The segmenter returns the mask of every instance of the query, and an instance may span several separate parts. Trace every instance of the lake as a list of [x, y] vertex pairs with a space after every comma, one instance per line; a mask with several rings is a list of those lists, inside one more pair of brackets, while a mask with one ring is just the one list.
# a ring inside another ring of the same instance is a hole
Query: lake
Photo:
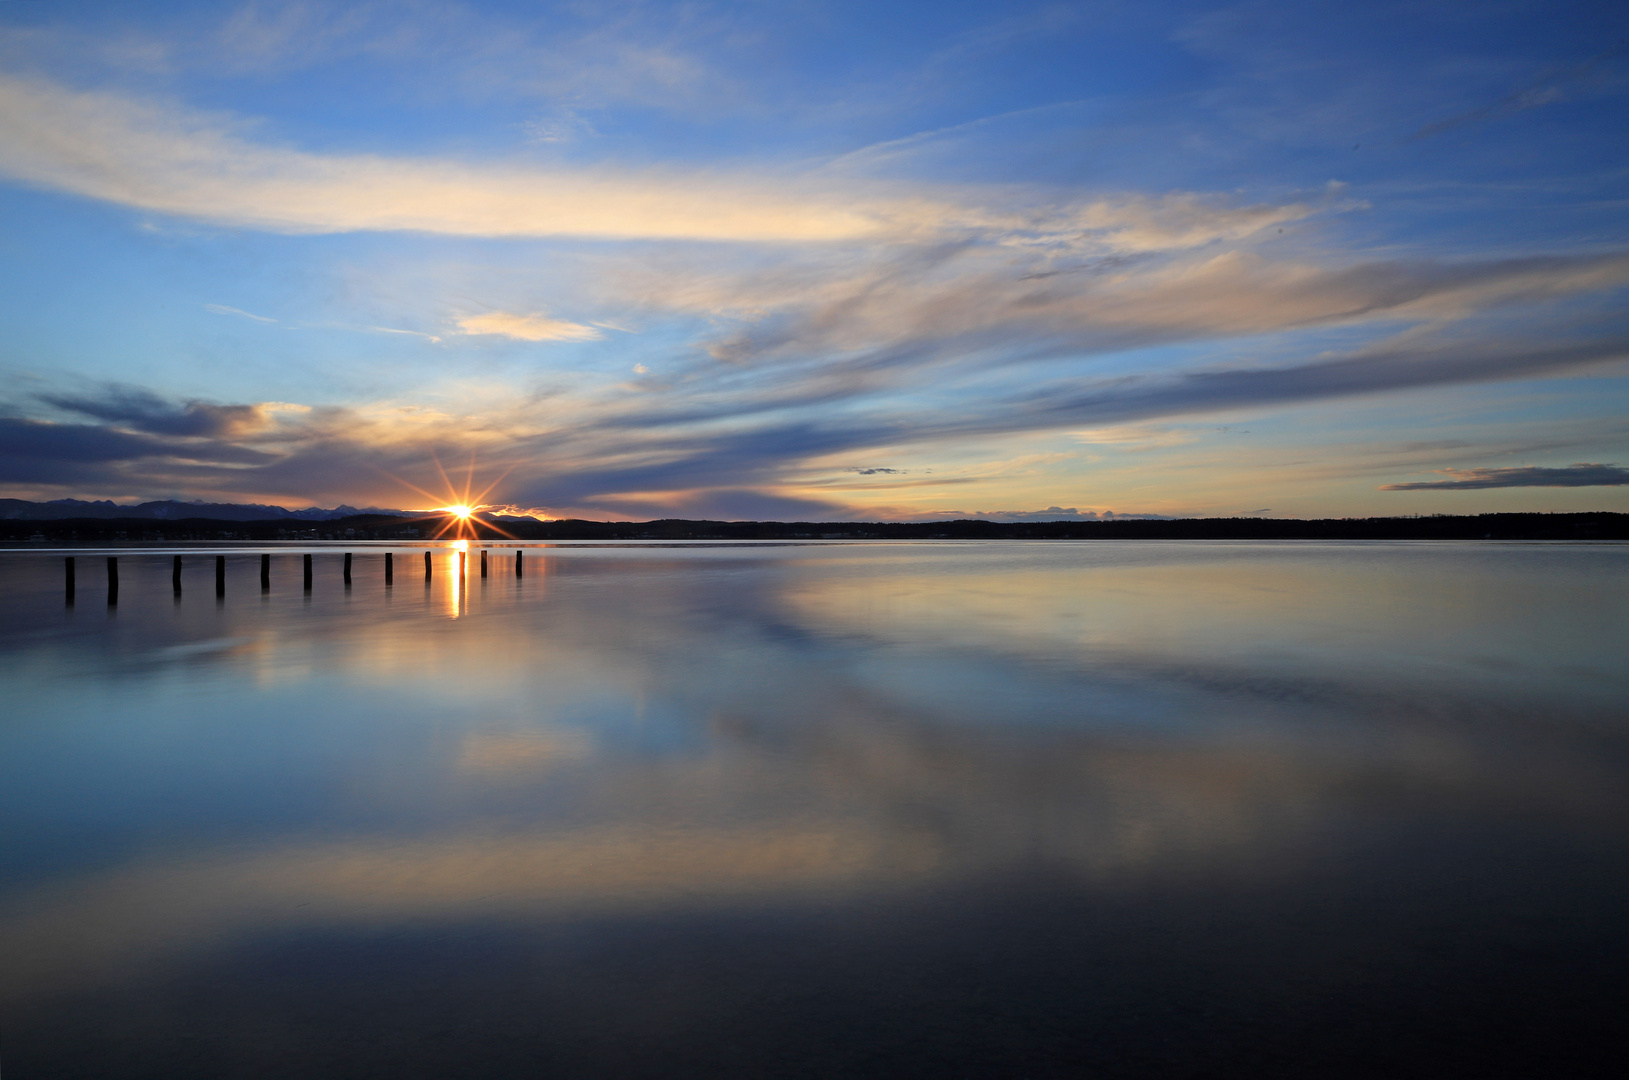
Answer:
[[[104, 550], [0, 552], [0, 1064], [7, 1077], [1388, 1077], [1613, 1075], [1629, 997], [1629, 544], [1006, 542], [527, 545], [517, 578], [513, 544], [467, 555], [436, 547], [428, 583], [421, 548], [357, 546], [347, 589], [338, 546], [230, 549], [217, 598], [213, 550], [184, 550], [183, 592], [171, 591], [172, 549], [121, 549], [118, 604], [108, 604]], [[76, 556], [76, 598], [64, 603], [62, 555]], [[270, 589], [259, 586], [261, 552], [272, 552]]]

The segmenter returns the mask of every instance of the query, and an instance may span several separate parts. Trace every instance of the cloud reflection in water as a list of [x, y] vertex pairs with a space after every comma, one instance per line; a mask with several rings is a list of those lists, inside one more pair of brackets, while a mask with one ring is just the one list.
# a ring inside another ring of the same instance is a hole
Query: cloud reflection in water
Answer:
[[1456, 819], [1495, 832], [1511, 823], [1575, 841], [1623, 824], [1621, 682], [1610, 654], [1624, 632], [1623, 548], [1390, 545], [882, 545], [820, 547], [564, 548], [531, 551], [523, 580], [498, 560], [489, 578], [437, 572], [429, 587], [383, 589], [373, 554], [359, 554], [353, 590], [230, 592], [225, 604], [167, 597], [167, 556], [129, 556], [119, 610], [62, 609], [50, 560], [7, 555], [7, 692], [22, 719], [5, 729], [3, 805], [17, 840], [0, 897], [0, 999], [22, 1004], [143, 981], [278, 935], [437, 926], [543, 926], [614, 917], [635, 923], [696, 911], [859, 910], [950, 894], [979, 881], [1063, 881], [1086, 896], [1150, 889], [1265, 888], [1338, 867], [1401, 823]]

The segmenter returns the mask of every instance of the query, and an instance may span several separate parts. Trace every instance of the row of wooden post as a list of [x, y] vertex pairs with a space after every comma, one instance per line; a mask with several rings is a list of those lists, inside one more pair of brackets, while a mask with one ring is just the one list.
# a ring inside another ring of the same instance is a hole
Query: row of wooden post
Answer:
[[[107, 556], [108, 604], [116, 604], [119, 590], [119, 573], [117, 556]], [[76, 572], [75, 557], [65, 557], [65, 594], [68, 601], [73, 602], [76, 589]], [[215, 590], [218, 597], [225, 595], [226, 556], [218, 554], [215, 558]], [[260, 584], [263, 591], [270, 590], [271, 555], [263, 552], [260, 564]], [[182, 555], [175, 555], [172, 564], [172, 589], [178, 596], [182, 591]], [[309, 592], [313, 585], [313, 558], [309, 552], [303, 555], [303, 588]], [[348, 588], [352, 583], [352, 553], [346, 551], [343, 558], [343, 582]], [[393, 553], [385, 552], [384, 581], [390, 587], [394, 578]], [[424, 580], [428, 584], [432, 577], [432, 551], [424, 551]], [[515, 577], [523, 577], [523, 551], [515, 549]], [[488, 576], [487, 550], [480, 551], [480, 575], [484, 578]], [[459, 569], [461, 577], [466, 571], [466, 552], [459, 551]]]

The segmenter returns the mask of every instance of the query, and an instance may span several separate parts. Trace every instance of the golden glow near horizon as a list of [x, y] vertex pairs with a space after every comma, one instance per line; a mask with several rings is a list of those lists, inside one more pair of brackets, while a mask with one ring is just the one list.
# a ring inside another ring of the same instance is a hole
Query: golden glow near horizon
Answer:
[[433, 534], [432, 539], [441, 540], [451, 537], [462, 542], [481, 535], [477, 527], [510, 539], [514, 538], [509, 532], [489, 520], [478, 520], [477, 516], [484, 506], [491, 505], [483, 502], [491, 491], [511, 470], [506, 469], [483, 489], [476, 492], [474, 482], [475, 462], [472, 456], [460, 493], [459, 486], [448, 477], [439, 460], [432, 456], [436, 469], [445, 485], [442, 495], [434, 494], [399, 477], [395, 478], [406, 486], [430, 499], [447, 499], [446, 504], [435, 507], [434, 512], [447, 516]]

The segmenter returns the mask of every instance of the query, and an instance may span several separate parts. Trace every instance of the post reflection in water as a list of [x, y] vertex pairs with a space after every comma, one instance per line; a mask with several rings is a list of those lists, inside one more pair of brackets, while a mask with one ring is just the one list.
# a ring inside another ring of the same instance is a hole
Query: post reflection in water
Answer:
[[229, 593], [223, 605], [172, 599], [169, 554], [125, 552], [118, 619], [89, 619], [62, 604], [61, 555], [0, 553], [0, 687], [10, 708], [0, 734], [0, 1011], [7, 1070], [21, 1076], [1178, 1076], [1585, 1075], [1579, 1064], [1617, 1036], [1629, 895], [1629, 692], [1619, 654], [1629, 624], [1624, 546], [1002, 543], [537, 548], [470, 598], [458, 548], [443, 549], [425, 604], [389, 605], [385, 586]]

